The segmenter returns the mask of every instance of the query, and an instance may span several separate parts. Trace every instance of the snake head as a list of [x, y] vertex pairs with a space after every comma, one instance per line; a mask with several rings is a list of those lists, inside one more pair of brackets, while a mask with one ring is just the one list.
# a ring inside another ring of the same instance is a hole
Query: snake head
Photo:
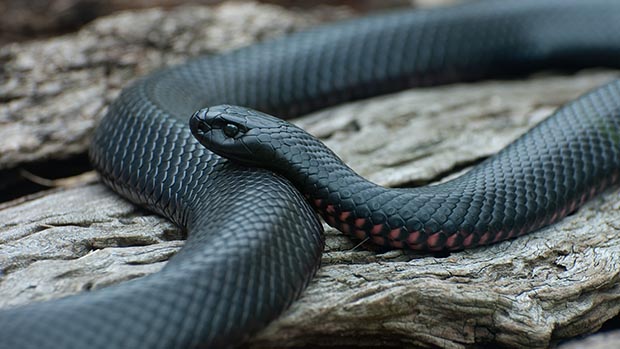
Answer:
[[220, 105], [213, 107], [205, 108], [194, 113], [190, 119], [190, 129], [195, 138], [208, 149], [221, 156], [249, 166], [271, 167], [267, 165], [274, 162], [278, 150], [275, 146], [280, 143], [274, 140], [285, 132], [281, 129], [286, 128], [288, 123], [269, 115], [247, 108], [228, 105]]

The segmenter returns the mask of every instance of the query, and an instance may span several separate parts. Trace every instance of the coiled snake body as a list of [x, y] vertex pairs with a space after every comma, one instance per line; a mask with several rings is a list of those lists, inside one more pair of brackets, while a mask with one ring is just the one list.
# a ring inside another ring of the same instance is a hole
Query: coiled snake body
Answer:
[[[339, 23], [259, 44], [223, 55], [202, 58], [152, 74], [124, 90], [98, 128], [91, 149], [92, 160], [105, 182], [120, 194], [167, 217], [188, 230], [187, 244], [159, 273], [87, 294], [0, 311], [0, 348], [185, 348], [234, 346], [278, 316], [303, 290], [318, 267], [322, 247], [321, 226], [306, 201], [287, 181], [269, 171], [241, 166], [215, 155], [198, 143], [189, 130], [188, 119], [195, 111], [208, 105], [234, 104], [288, 117], [345, 101], [390, 92], [413, 85], [475, 79], [507, 72], [517, 73], [550, 67], [573, 68], [596, 65], [620, 66], [620, 2], [612, 0], [527, 0], [519, 1], [484, 1], [440, 10], [403, 12]], [[567, 105], [547, 121], [461, 178], [440, 186], [387, 192], [353, 175], [331, 156], [312, 158], [286, 151], [265, 155], [290, 166], [285, 171], [324, 212], [327, 221], [359, 237], [370, 236], [376, 243], [423, 249], [456, 249], [508, 239], [557, 220], [618, 179], [620, 165], [620, 81], [614, 81]], [[220, 107], [209, 110], [223, 121], [221, 131], [235, 138], [237, 131], [250, 134], [257, 113], [234, 107]], [[312, 149], [318, 145], [293, 129], [293, 136], [283, 138], [272, 131], [264, 144], [282, 144], [296, 138]], [[342, 173], [341, 179], [330, 182], [329, 173]]]

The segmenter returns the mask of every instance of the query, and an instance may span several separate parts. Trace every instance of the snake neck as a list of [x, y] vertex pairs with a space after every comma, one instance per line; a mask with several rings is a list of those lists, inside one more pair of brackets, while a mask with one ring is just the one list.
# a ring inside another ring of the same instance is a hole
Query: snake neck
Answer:
[[263, 163], [269, 163], [268, 168], [279, 173], [290, 180], [328, 224], [346, 233], [352, 232], [348, 228], [351, 219], [359, 219], [370, 220], [374, 212], [378, 211], [380, 207], [359, 207], [371, 202], [372, 198], [378, 195], [386, 195], [387, 189], [364, 178], [348, 166], [333, 152], [320, 141], [293, 125], [289, 124], [285, 128], [271, 134], [271, 158]]
[[[281, 146], [275, 147], [273, 164], [275, 171], [280, 173], [292, 182], [313, 204], [319, 199], [325, 204], [339, 205], [342, 200], [342, 192], [348, 193], [347, 188], [354, 187], [375, 188], [382, 188], [359, 175], [342, 161], [337, 155], [328, 148], [319, 140], [309, 135], [304, 131], [294, 126], [290, 126], [280, 133], [281, 139], [275, 142]], [[337, 197], [329, 194], [339, 192]], [[320, 210], [325, 207], [316, 207]]]

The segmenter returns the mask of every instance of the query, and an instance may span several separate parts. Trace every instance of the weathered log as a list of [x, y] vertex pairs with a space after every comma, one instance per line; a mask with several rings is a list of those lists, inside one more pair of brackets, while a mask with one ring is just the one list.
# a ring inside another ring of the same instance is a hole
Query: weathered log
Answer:
[[[547, 347], [556, 341], [594, 331], [620, 311], [620, 240], [617, 235], [620, 228], [619, 189], [608, 191], [560, 223], [524, 237], [491, 246], [439, 256], [398, 251], [374, 252], [331, 229], [326, 230], [327, 245], [320, 271], [306, 292], [285, 314], [249, 342], [250, 347], [267, 348], [317, 344], [328, 346], [346, 345], [472, 348], [488, 344], [519, 348]], [[274, 35], [315, 22], [275, 7], [246, 4], [220, 7], [184, 7], [167, 12], [160, 10], [122, 13], [97, 21], [75, 35], [29, 44], [13, 45], [0, 50], [5, 67], [0, 85], [0, 167], [9, 168], [33, 160], [84, 152], [95, 122], [119, 89], [129, 80], [161, 64], [175, 63], [192, 54], [239, 46], [266, 35]], [[619, 75], [617, 71], [590, 70], [571, 75], [538, 75], [520, 80], [483, 82], [412, 90], [337, 107], [300, 119], [296, 122], [322, 138], [357, 171], [380, 184], [395, 186], [414, 185], [443, 180], [492, 154], [545, 117], [558, 105]], [[157, 271], [182, 245], [182, 233], [171, 224], [128, 203], [96, 181], [70, 188], [58, 188], [1, 205], [0, 211], [0, 306], [12, 306], [97, 288]], [[14, 137], [16, 131], [27, 133]]]
[[620, 341], [620, 331], [616, 330], [614, 331], [601, 333], [590, 336], [584, 339], [576, 340], [567, 343], [558, 347], [558, 349], [603, 349], [618, 348]]

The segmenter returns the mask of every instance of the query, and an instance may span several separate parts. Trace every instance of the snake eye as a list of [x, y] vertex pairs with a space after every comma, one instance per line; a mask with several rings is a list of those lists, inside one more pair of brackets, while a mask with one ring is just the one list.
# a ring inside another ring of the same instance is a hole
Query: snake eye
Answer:
[[231, 138], [232, 138], [238, 134], [239, 130], [238, 126], [228, 123], [230, 124], [226, 124], [223, 129], [225, 135]]

